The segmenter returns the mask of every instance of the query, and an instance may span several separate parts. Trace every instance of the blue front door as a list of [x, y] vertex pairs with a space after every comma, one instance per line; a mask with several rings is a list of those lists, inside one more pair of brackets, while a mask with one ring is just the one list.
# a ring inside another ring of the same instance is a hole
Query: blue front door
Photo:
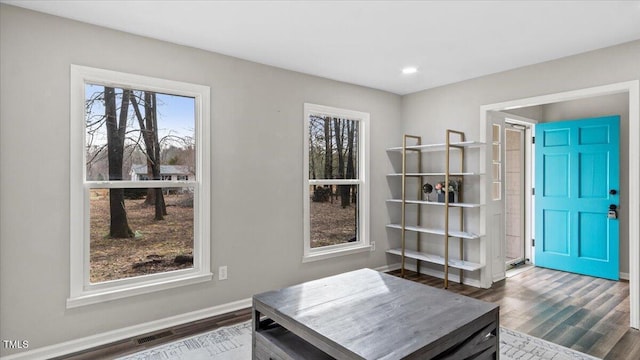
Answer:
[[536, 210], [535, 243], [535, 262], [537, 266], [616, 280], [619, 276], [619, 222], [615, 216], [619, 202], [619, 115], [595, 118], [536, 124], [536, 180], [535, 206]]

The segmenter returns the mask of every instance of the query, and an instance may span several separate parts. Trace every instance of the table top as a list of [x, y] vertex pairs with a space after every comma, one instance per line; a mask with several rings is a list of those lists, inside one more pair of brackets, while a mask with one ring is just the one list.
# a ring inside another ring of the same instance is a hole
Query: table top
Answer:
[[436, 348], [446, 349], [460, 339], [472, 335], [464, 331], [465, 326], [477, 321], [489, 323], [497, 318], [498, 305], [466, 297], [369, 269], [361, 269], [253, 296], [254, 308], [320, 349], [335, 357], [354, 359], [399, 359], [412, 354], [427, 352]]

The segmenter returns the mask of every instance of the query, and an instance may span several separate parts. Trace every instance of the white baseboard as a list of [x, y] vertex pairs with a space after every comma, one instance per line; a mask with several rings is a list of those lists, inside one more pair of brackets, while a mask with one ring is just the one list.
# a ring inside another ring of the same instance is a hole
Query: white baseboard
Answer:
[[379, 267], [372, 269], [381, 272], [388, 272], [400, 269], [401, 265], [400, 263], [396, 263], [396, 264], [387, 265]]
[[252, 306], [252, 299], [249, 298], [188, 313], [187, 313], [128, 327], [86, 337], [44, 347], [35, 349], [28, 349], [24, 352], [11, 355], [1, 358], [4, 360], [26, 360], [47, 359], [81, 351], [148, 333], [219, 315], [248, 308]]

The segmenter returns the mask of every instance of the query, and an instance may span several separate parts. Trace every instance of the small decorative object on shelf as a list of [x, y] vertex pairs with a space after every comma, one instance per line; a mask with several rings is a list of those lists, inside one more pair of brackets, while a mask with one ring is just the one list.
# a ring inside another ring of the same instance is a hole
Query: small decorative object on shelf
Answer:
[[[438, 191], [437, 196], [438, 194], [438, 202], [443, 203], [445, 202], [445, 193], [442, 189], [442, 191]], [[450, 192], [448, 193], [449, 203], [454, 203], [455, 201], [455, 196], [454, 192]]]
[[434, 189], [432, 185], [428, 183], [425, 183], [422, 188], [424, 193], [427, 194], [427, 201], [429, 201], [429, 195], [433, 192], [433, 188]]
[[[455, 201], [456, 195], [460, 189], [461, 181], [451, 180], [449, 183], [448, 191], [449, 203], [454, 203]], [[445, 202], [445, 193], [446, 195], [445, 186], [445, 180], [436, 184], [435, 188], [437, 193], [437, 201], [442, 203]]]

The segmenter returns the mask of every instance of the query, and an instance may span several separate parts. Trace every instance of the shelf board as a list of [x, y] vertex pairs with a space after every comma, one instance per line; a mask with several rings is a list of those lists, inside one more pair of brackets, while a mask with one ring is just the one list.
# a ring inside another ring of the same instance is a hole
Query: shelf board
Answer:
[[[429, 172], [425, 173], [406, 173], [406, 176], [412, 177], [429, 176], [444, 176], [447, 174], [444, 172]], [[452, 176], [467, 176], [480, 175], [479, 173], [469, 172], [450, 172], [449, 175]], [[389, 173], [391, 174], [387, 174], [387, 176], [394, 177], [401, 177], [403, 173]]]
[[[433, 205], [439, 206], [443, 206], [446, 204], [443, 202], [439, 202], [419, 200], [406, 200], [405, 202], [409, 204]], [[481, 204], [473, 203], [449, 203], [450, 208], [451, 207], [474, 208], [482, 206]], [[388, 199], [387, 202], [396, 203], [402, 203], [402, 199]]]
[[[405, 147], [408, 150], [413, 150], [425, 152], [432, 151], [442, 151], [446, 150], [446, 144], [443, 143], [439, 144], [415, 145]], [[463, 142], [450, 143], [451, 147], [479, 147], [484, 146], [487, 144], [482, 142], [476, 141], [467, 141]], [[400, 146], [401, 147], [394, 147], [386, 149], [389, 152], [393, 152], [402, 151], [404, 147]]]
[[[423, 233], [433, 234], [440, 235], [445, 235], [444, 229], [427, 228], [423, 227], [415, 226], [405, 226], [405, 230]], [[449, 230], [448, 233], [450, 237], [462, 238], [467, 239], [478, 239], [482, 236], [472, 233], [466, 232], [453, 230]], [[387, 227], [392, 228], [398, 229], [402, 229], [402, 226], [399, 224], [388, 224]]]
[[[437, 264], [444, 265], [444, 259], [442, 256], [420, 252], [412, 250], [405, 249], [405, 257], [419, 260]], [[453, 259], [449, 259], [448, 263], [449, 267], [460, 269], [467, 271], [474, 271], [482, 269], [484, 265], [467, 261]], [[402, 256], [402, 252], [401, 248], [387, 250], [386, 252], [392, 254]]]

